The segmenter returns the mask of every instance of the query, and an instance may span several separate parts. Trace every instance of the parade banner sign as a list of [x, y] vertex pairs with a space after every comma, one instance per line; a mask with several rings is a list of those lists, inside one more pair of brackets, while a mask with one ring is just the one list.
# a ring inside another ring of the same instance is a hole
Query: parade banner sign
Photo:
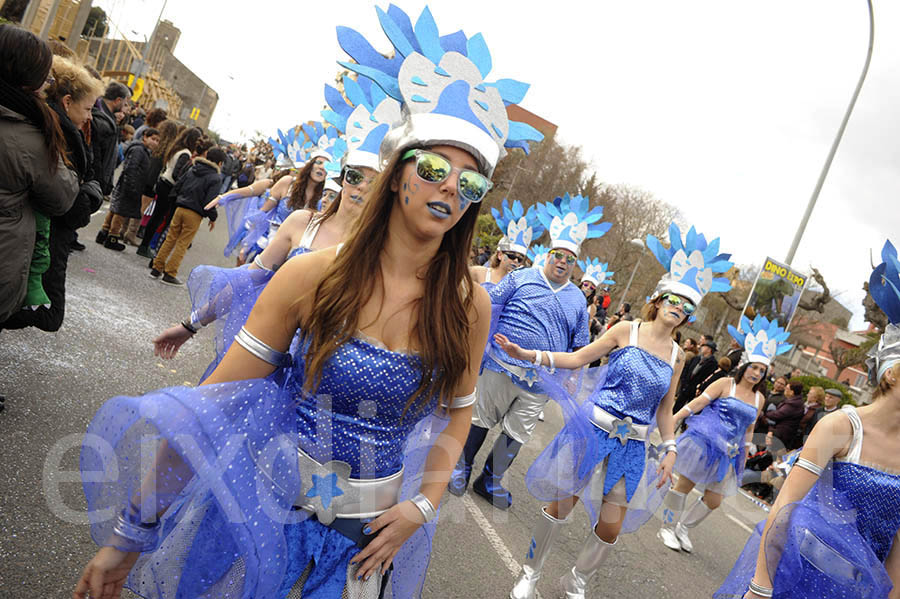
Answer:
[[755, 281], [752, 289], [744, 308], [745, 314], [748, 306], [752, 307], [756, 314], [760, 314], [770, 320], [776, 319], [781, 326], [788, 330], [798, 305], [801, 296], [808, 282], [808, 275], [802, 272], [771, 258], [767, 257], [765, 262]]

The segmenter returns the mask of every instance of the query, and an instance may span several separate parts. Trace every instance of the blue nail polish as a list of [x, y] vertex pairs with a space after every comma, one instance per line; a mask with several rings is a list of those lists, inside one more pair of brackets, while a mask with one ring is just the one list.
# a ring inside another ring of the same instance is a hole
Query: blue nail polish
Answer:
[[370, 527], [368, 526], [367, 526], [363, 529], [363, 533], [368, 535], [369, 534], [372, 532]]

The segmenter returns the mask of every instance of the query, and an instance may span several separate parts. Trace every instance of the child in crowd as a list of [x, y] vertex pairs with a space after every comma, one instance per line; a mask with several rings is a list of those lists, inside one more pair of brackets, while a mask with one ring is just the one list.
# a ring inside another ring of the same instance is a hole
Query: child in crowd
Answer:
[[132, 142], [126, 149], [122, 173], [117, 182], [112, 194], [109, 213], [96, 239], [97, 243], [103, 243], [105, 248], [122, 252], [126, 246], [118, 240], [126, 231], [129, 219], [141, 217], [141, 197], [148, 175], [151, 159], [151, 152], [155, 150], [159, 142], [160, 136], [158, 129], [148, 128], [140, 140]]
[[203, 208], [217, 196], [222, 183], [220, 169], [226, 158], [225, 152], [220, 147], [214, 147], [195, 158], [192, 168], [177, 181], [171, 193], [176, 195], [176, 209], [171, 221], [166, 239], [153, 262], [150, 276], [158, 279], [161, 275], [163, 283], [179, 286], [184, 284], [176, 278], [181, 261], [197, 232], [204, 217], [210, 218], [209, 231], [213, 230], [217, 214], [216, 208], [207, 211]]

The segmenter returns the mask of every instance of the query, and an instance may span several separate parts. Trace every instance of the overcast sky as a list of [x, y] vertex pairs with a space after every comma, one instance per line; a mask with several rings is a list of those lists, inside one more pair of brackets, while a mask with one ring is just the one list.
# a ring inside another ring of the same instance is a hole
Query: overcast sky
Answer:
[[[483, 32], [494, 60], [490, 80], [509, 76], [533, 84], [522, 106], [557, 124], [561, 141], [582, 146], [602, 181], [638, 185], [679, 208], [687, 220], [709, 236], [719, 236], [737, 263], [762, 263], [766, 254], [783, 261], [863, 65], [867, 40], [867, 12], [865, 0], [656, 0], [534, 1], [436, 0], [429, 4], [442, 35], [463, 28], [469, 36]], [[390, 47], [380, 30], [373, 3], [360, 1], [290, 2], [271, 0], [169, 0], [163, 15], [183, 31], [175, 54], [221, 95], [211, 127], [233, 140], [319, 118], [324, 82], [332, 82], [343, 54], [336, 42], [335, 25], [347, 25], [364, 33], [381, 50]], [[875, 2], [875, 50], [868, 77], [793, 265], [798, 268], [818, 267], [842, 303], [855, 312], [852, 326], [862, 328], [861, 285], [870, 273], [869, 248], [878, 253], [886, 237], [900, 242], [900, 114], [900, 2]], [[164, 0], [95, 0], [129, 37], [149, 36]], [[398, 2], [415, 20], [425, 2]]]

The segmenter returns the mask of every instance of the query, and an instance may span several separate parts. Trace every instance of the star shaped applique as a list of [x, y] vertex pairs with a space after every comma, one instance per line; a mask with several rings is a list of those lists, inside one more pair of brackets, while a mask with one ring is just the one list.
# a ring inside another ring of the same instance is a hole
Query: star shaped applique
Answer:
[[323, 476], [312, 474], [313, 487], [306, 493], [306, 497], [310, 498], [319, 497], [323, 507], [328, 510], [333, 499], [344, 494], [337, 483], [338, 479], [338, 475], [333, 472]]
[[740, 446], [737, 444], [727, 443], [727, 454], [729, 458], [733, 458], [738, 455]]
[[632, 417], [628, 416], [624, 419], [614, 419], [612, 426], [613, 430], [610, 436], [617, 438], [623, 446], [626, 445], [628, 438], [634, 431]]
[[531, 387], [538, 379], [538, 374], [536, 369], [532, 368], [527, 368], [524, 373], [523, 380]]

